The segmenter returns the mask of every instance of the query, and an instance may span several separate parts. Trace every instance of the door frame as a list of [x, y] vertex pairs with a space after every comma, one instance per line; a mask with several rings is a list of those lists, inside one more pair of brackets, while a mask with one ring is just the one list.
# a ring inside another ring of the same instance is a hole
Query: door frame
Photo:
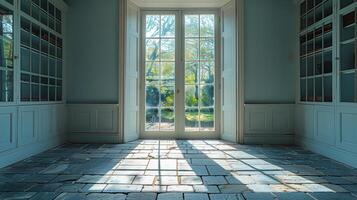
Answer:
[[[178, 9], [169, 9], [161, 8], [159, 9], [142, 9], [140, 12], [140, 63], [139, 70], [140, 78], [139, 100], [140, 98], [139, 107], [139, 122], [140, 138], [143, 139], [220, 139], [220, 126], [221, 104], [221, 99], [220, 95], [221, 85], [220, 80], [221, 66], [220, 31], [220, 13], [219, 8], [201, 9], [184, 8]], [[185, 92], [184, 83], [184, 61], [185, 63], [184, 55], [185, 41], [184, 34], [184, 16], [187, 14], [215, 14], [215, 95], [215, 131], [199, 132], [184, 132], [184, 107], [185, 101], [183, 93]], [[176, 77], [175, 81], [176, 85], [175, 90], [175, 94], [177, 94], [177, 89], [181, 90], [181, 95], [175, 95], [175, 131], [171, 132], [163, 131], [158, 132], [154, 131], [145, 131], [145, 80], [145, 48], [146, 50], [145, 41], [145, 16], [149, 14], [175, 14], [176, 18], [175, 49], [175, 73]], [[183, 69], [179, 70], [181, 66]]]

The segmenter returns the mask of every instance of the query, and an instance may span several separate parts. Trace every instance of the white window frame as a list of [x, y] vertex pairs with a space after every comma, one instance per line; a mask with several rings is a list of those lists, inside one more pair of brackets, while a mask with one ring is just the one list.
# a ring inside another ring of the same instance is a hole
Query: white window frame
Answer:
[[[140, 65], [139, 69], [140, 75], [140, 93], [139, 91], [140, 99], [140, 137], [143, 139], [220, 139], [220, 117], [221, 109], [220, 88], [221, 90], [220, 81], [220, 72], [221, 74], [220, 65], [221, 65], [220, 58], [220, 18], [219, 9], [212, 8], [214, 9], [161, 9], [141, 10], [141, 31], [140, 53], [141, 51], [140, 60]], [[184, 107], [185, 102], [183, 92], [185, 91], [184, 82], [184, 70], [179, 70], [184, 67], [184, 45], [185, 41], [184, 32], [184, 17], [188, 14], [215, 14], [215, 98], [215, 112], [214, 131], [185, 132], [185, 124], [184, 117], [185, 111]], [[176, 54], [176, 72], [175, 70], [176, 76], [175, 115], [175, 131], [171, 132], [163, 131], [145, 131], [145, 124], [146, 121], [145, 116], [145, 56], [145, 16], [151, 14], [176, 14], [176, 48], [175, 46]], [[181, 95], [177, 95], [178, 89]]]

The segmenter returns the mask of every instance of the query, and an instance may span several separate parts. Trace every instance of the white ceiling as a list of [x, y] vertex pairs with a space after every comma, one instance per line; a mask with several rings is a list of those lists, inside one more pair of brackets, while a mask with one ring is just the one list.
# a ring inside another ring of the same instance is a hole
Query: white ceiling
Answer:
[[221, 7], [230, 1], [231, 0], [130, 0], [139, 6], [140, 7], [149, 7], [154, 8], [152, 7], [159, 8], [195, 8], [193, 7], [200, 8]]

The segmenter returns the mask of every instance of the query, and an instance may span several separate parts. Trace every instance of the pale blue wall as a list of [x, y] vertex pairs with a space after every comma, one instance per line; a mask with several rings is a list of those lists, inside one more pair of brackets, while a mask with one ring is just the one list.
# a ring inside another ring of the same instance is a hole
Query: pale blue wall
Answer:
[[68, 63], [67, 78], [67, 101], [70, 103], [118, 103], [118, 36], [119, 32], [118, 15], [118, 0], [68, 0], [69, 8], [67, 30], [67, 59]]
[[245, 90], [245, 103], [295, 103], [295, 68], [297, 64], [296, 53], [298, 51], [297, 47], [296, 10], [293, 1], [285, 0], [247, 0], [245, 3]]

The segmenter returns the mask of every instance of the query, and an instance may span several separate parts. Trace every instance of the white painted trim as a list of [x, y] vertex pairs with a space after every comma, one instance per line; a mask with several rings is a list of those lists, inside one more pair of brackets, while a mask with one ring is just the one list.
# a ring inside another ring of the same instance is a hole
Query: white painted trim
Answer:
[[126, 27], [126, 18], [127, 6], [128, 0], [118, 0], [119, 12], [119, 21], [118, 19], [119, 27], [119, 45], [118, 43], [119, 48], [118, 63], [119, 63], [118, 74], [119, 80], [118, 85], [119, 83], [118, 90], [119, 88], [118, 95], [118, 102], [119, 106], [118, 119], [118, 132], [120, 140], [120, 143], [123, 143], [124, 139], [124, 120], [125, 98], [125, 66], [126, 42], [125, 40], [127, 32]]
[[237, 87], [236, 85], [237, 91], [237, 110], [238, 108], [237, 116], [238, 134], [237, 132], [238, 143], [243, 144], [244, 142], [244, 116], [245, 90], [244, 92], [245, 85], [244, 87], [245, 79], [244, 81], [245, 73], [245, 69], [244, 71], [245, 65], [245, 16], [244, 18], [245, 14], [244, 12], [245, 8], [245, 0], [236, 0], [236, 13], [237, 21], [236, 19], [238, 29], [236, 35], [237, 33], [237, 40], [236, 38], [237, 44], [237, 77]]

